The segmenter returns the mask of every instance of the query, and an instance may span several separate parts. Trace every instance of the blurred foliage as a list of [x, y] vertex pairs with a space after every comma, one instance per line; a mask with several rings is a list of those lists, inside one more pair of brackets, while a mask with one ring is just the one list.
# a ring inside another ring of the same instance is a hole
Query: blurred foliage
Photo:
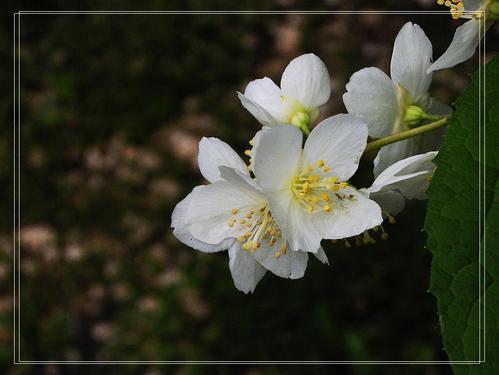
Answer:
[[[324, 60], [332, 76], [334, 93], [322, 112], [324, 116], [345, 111], [340, 98], [349, 76], [361, 67], [376, 66], [388, 71], [393, 41], [400, 27], [409, 20], [419, 23], [434, 42], [436, 54], [443, 51], [457, 26], [450, 16], [403, 15], [23, 15], [21, 26], [21, 360], [444, 360], [434, 298], [428, 292], [430, 254], [424, 249], [425, 237], [421, 231], [425, 211], [424, 202], [412, 203], [389, 229], [390, 238], [373, 246], [347, 249], [337, 244], [324, 244], [332, 265], [327, 267], [312, 259], [304, 279], [289, 281], [267, 274], [253, 295], [245, 296], [233, 287], [226, 253], [206, 255], [185, 247], [173, 237], [169, 228], [171, 212], [176, 203], [202, 181], [196, 165], [197, 143], [202, 136], [218, 136], [241, 153], [259, 126], [241, 106], [236, 97], [249, 80], [266, 75], [278, 81], [288, 61], [303, 52], [314, 52]], [[12, 352], [12, 127], [0, 127], [0, 188], [2, 192], [0, 226], [0, 356], [2, 373], [86, 373], [91, 367], [54, 365], [10, 367]], [[367, 2], [264, 0], [238, 4], [239, 9], [270, 9], [363, 10]], [[449, 103], [468, 85], [467, 73], [475, 69], [475, 59], [457, 69], [435, 73], [433, 94]], [[94, 373], [161, 373], [198, 374], [206, 371], [195, 366], [165, 368], [153, 365], [91, 368]], [[135, 2], [44, 1], [44, 9], [138, 9]], [[7, 88], [12, 80], [12, 23], [4, 25], [0, 38], [2, 64], [0, 74]], [[208, 9], [204, 2], [166, 2], [152, 0], [140, 3], [141, 9]], [[273, 374], [279, 371], [274, 366], [247, 365], [240, 367], [220, 367], [218, 373]], [[401, 367], [341, 367], [345, 374], [400, 374]], [[6, 124], [12, 124], [12, 92], [4, 90], [0, 113]], [[363, 187], [372, 180], [370, 160], [365, 161], [356, 182]], [[397, 1], [371, 1], [368, 9], [397, 9]], [[433, 1], [403, 2], [407, 8], [432, 9]], [[235, 3], [221, 0], [211, 3], [209, 9], [230, 9]], [[448, 365], [424, 367], [427, 374], [450, 372]], [[20, 3], [15, 9], [41, 9], [38, 3]], [[328, 374], [331, 368], [316, 366], [306, 371]], [[420, 373], [421, 366], [405, 366], [403, 373]], [[301, 373], [302, 366], [284, 367], [285, 373]], [[488, 47], [497, 42], [495, 31], [489, 32]]]

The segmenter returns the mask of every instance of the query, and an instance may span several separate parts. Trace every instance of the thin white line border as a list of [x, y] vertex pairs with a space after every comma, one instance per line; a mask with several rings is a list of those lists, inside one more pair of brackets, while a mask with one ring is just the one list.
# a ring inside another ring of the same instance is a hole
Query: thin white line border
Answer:
[[[20, 333], [20, 205], [20, 104], [21, 41], [20, 34], [21, 15], [78, 15], [82, 14], [123, 15], [243, 15], [247, 14], [270, 15], [292, 14], [301, 15], [347, 15], [370, 14], [401, 15], [426, 14], [435, 15], [440, 14], [449, 15], [449, 11], [379, 11], [375, 10], [353, 11], [262, 11], [253, 10], [233, 11], [208, 11], [204, 10], [196, 11], [26, 11], [20, 10], [13, 13], [13, 96], [14, 100], [13, 113], [13, 164], [14, 168], [13, 185], [14, 198], [13, 205], [13, 256], [13, 324], [14, 328], [13, 343], [13, 364], [17, 365], [30, 364], [76, 364], [90, 365], [101, 364], [105, 365], [146, 364], [282, 364], [369, 364], [377, 365], [396, 364], [450, 364], [479, 365], [485, 363], [485, 323], [486, 317], [485, 292], [483, 298], [483, 308], [480, 300], [482, 293], [481, 288], [486, 276], [485, 251], [485, 229], [486, 211], [480, 212], [485, 206], [485, 198], [482, 193], [481, 182], [485, 183], [485, 143], [482, 150], [481, 140], [485, 137], [485, 68], [482, 73], [482, 62], [485, 62], [486, 50], [486, 31], [484, 22], [480, 23], [479, 38], [483, 39], [483, 49], [480, 41], [478, 50], [479, 72], [479, 177], [479, 234], [483, 228], [484, 238], [479, 237], [479, 315], [479, 359], [475, 361], [392, 361], [388, 360], [368, 361], [205, 361], [117, 361], [74, 361], [56, 360], [52, 361], [38, 360], [21, 360]], [[462, 14], [476, 14], [477, 12], [466, 12]], [[486, 12], [480, 12], [484, 17]], [[483, 338], [481, 333], [482, 329], [483, 322]], [[483, 258], [483, 267], [480, 266]], [[482, 245], [484, 250], [482, 255]]]

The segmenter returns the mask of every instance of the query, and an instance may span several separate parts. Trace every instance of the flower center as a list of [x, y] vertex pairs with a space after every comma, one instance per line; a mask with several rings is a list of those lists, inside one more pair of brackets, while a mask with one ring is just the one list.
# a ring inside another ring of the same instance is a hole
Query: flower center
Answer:
[[347, 182], [338, 182], [338, 177], [327, 175], [331, 169], [325, 163], [323, 159], [317, 161], [314, 165], [309, 165], [298, 175], [294, 176], [291, 186], [291, 189], [300, 206], [310, 213], [313, 213], [322, 210], [327, 212], [331, 212], [333, 208], [333, 193], [340, 201], [346, 197], [340, 191], [346, 188]]
[[281, 100], [285, 103], [287, 107], [286, 122], [293, 125], [297, 127], [303, 131], [307, 134], [310, 132], [309, 127], [310, 123], [314, 121], [318, 117], [319, 113], [319, 109], [315, 107], [306, 109], [300, 102], [295, 99], [291, 97], [282, 95]]
[[253, 253], [264, 244], [265, 246], [272, 247], [279, 241], [281, 241], [280, 248], [273, 254], [277, 258], [286, 254], [287, 248], [287, 244], [284, 238], [267, 205], [264, 205], [256, 209], [241, 209], [233, 208], [231, 211], [232, 215], [226, 224], [230, 227], [235, 227], [241, 234], [236, 238], [241, 244], [242, 249]]

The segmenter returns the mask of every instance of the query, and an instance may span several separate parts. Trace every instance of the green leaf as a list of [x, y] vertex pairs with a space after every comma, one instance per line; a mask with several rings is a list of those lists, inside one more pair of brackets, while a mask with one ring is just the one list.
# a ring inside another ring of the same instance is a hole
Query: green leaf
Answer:
[[[479, 71], [473, 75], [471, 85], [456, 103], [456, 110], [450, 122], [444, 143], [436, 159], [437, 169], [428, 192], [429, 201], [425, 229], [428, 234], [428, 248], [433, 253], [430, 290], [437, 298], [444, 347], [451, 361], [473, 361], [486, 360], [481, 364], [453, 364], [454, 371], [458, 374], [499, 374], [499, 240], [499, 59], [497, 55], [482, 71], [482, 83], [479, 79]], [[484, 115], [485, 127], [479, 128], [479, 116]], [[484, 81], [485, 85], [485, 109], [483, 99]], [[484, 308], [487, 321], [483, 322]], [[484, 325], [487, 331], [484, 337]]]

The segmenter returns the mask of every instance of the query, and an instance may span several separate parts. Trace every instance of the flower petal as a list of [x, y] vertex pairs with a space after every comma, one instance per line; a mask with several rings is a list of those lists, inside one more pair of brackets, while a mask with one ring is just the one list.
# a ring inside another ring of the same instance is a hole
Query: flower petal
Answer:
[[303, 154], [303, 165], [314, 164], [319, 160], [323, 160], [331, 171], [325, 175], [333, 175], [337, 177], [342, 181], [346, 180], [354, 174], [358, 167], [359, 160], [366, 146], [368, 133], [367, 126], [363, 121], [354, 116], [346, 114], [340, 114], [323, 120], [319, 125], [314, 128], [305, 143]]
[[250, 292], [253, 293], [258, 283], [262, 278], [266, 271], [254, 258], [250, 253], [241, 249], [240, 244], [236, 242], [233, 246], [229, 248], [229, 266], [235, 287], [246, 294]]
[[394, 190], [402, 191], [408, 188], [411, 192], [416, 186], [418, 181], [423, 180], [433, 173], [435, 166], [432, 162], [433, 159], [437, 153], [436, 151], [409, 157], [399, 161], [393, 164], [380, 173], [369, 189], [366, 189], [371, 193]]
[[267, 197], [271, 213], [282, 232], [284, 238], [287, 240], [291, 250], [296, 251], [300, 250], [310, 252], [317, 252], [320, 245], [321, 238], [320, 234], [315, 228], [311, 219], [311, 215], [295, 203], [290, 191], [286, 190], [283, 190], [266, 195]]
[[226, 250], [232, 246], [234, 239], [224, 239], [221, 243], [214, 245], [209, 244], [198, 240], [191, 235], [187, 224], [186, 223], [187, 212], [191, 203], [193, 193], [202, 187], [195, 187], [193, 191], [177, 204], [172, 214], [171, 226], [173, 229], [173, 233], [175, 237], [188, 246], [200, 251], [209, 253]]
[[431, 97], [429, 103], [429, 107], [427, 111], [430, 114], [434, 115], [447, 116], [451, 115], [453, 111], [451, 107], [435, 98]]
[[302, 132], [295, 127], [290, 125], [280, 125], [262, 131], [253, 149], [252, 153], [254, 161], [253, 169], [258, 183], [264, 191], [274, 191], [284, 189], [288, 187], [293, 176], [296, 172], [301, 155], [302, 143]]
[[407, 199], [426, 199], [426, 191], [429, 185], [430, 179], [434, 172], [435, 168], [433, 160], [437, 152], [435, 151], [413, 156], [402, 160], [395, 163], [380, 173], [370, 188], [365, 190], [371, 193], [371, 197], [378, 201], [375, 197], [384, 192], [397, 191]]
[[387, 191], [385, 192], [371, 193], [370, 198], [379, 204], [382, 209], [384, 214], [388, 213], [389, 214], [394, 216], [400, 213], [404, 209], [405, 205], [405, 200], [401, 193], [397, 191]]
[[255, 102], [249, 99], [242, 94], [238, 92], [238, 98], [240, 99], [241, 103], [245, 109], [249, 111], [262, 125], [266, 126], [270, 126], [277, 125], [278, 121], [266, 110], [261, 106]]
[[236, 185], [223, 181], [219, 181], [203, 187], [193, 193], [191, 203], [186, 216], [186, 222], [189, 227], [189, 232], [198, 240], [211, 244], [217, 244], [227, 238], [233, 238], [243, 234], [245, 230], [235, 225], [231, 227], [228, 224], [229, 219], [233, 216], [232, 209], [236, 209], [240, 211], [244, 209], [251, 210], [260, 208], [266, 204], [265, 198], [255, 189], [248, 185]]
[[307, 252], [297, 251], [293, 251], [288, 248], [285, 254], [278, 257], [275, 256], [275, 252], [279, 251], [280, 242], [278, 242], [272, 247], [263, 246], [258, 249], [252, 254], [257, 262], [263, 266], [266, 269], [278, 276], [285, 278], [295, 279], [303, 277], [307, 266], [308, 256]]
[[346, 108], [349, 113], [358, 117], [365, 121], [368, 126], [369, 136], [379, 138], [390, 135], [397, 119], [399, 115], [399, 108], [395, 86], [389, 77], [378, 68], [371, 67], [362, 69], [353, 74], [346, 86], [347, 91], [343, 96], [343, 101]]
[[375, 178], [383, 171], [391, 165], [398, 161], [414, 155], [419, 153], [421, 140], [421, 136], [412, 138], [390, 144], [381, 148], [378, 153], [374, 161], [374, 174]]
[[322, 247], [320, 247], [317, 252], [318, 253], [313, 253], [316, 258], [324, 264], [325, 264], [329, 265], [329, 261], [325, 252]]
[[414, 98], [427, 94], [429, 88], [431, 83], [432, 73], [427, 73], [427, 69], [430, 67], [432, 58], [432, 45], [423, 30], [416, 24], [409, 22], [402, 27], [397, 36], [394, 45], [391, 63], [391, 77], [394, 83], [399, 83], [412, 94]]
[[297, 100], [307, 109], [319, 106], [327, 102], [331, 93], [331, 80], [327, 68], [320, 58], [314, 54], [310, 53], [299, 56], [292, 60], [284, 70], [281, 81], [281, 89], [283, 94]]
[[[281, 90], [269, 77], [264, 77], [264, 78], [251, 81], [246, 87], [243, 97], [262, 108], [272, 116], [278, 122], [286, 122], [289, 104], [286, 101], [282, 100], [282, 95]], [[256, 114], [252, 112], [252, 109], [246, 107], [244, 102], [241, 103], [260, 121]], [[262, 123], [265, 125], [271, 126], [273, 124]], [[268, 119], [264, 121], [267, 122]]]
[[365, 193], [361, 192], [350, 186], [340, 192], [344, 198], [340, 199], [334, 195], [332, 202], [332, 210], [329, 212], [320, 211], [311, 215], [314, 224], [323, 239], [341, 239], [357, 235], [380, 224], [383, 221], [379, 205], [372, 200], [366, 197]]
[[241, 172], [241, 173], [249, 176], [249, 172], [245, 163], [231, 147], [226, 143], [216, 138], [209, 138], [203, 137], [199, 144], [198, 162], [200, 170], [205, 179], [211, 182], [214, 182], [220, 180], [220, 172], [218, 168], [220, 166], [225, 166], [233, 168]]
[[473, 56], [481, 38], [480, 33], [480, 21], [473, 19], [471, 19], [456, 29], [452, 42], [444, 53], [428, 68], [428, 72], [452, 67], [467, 60]]

